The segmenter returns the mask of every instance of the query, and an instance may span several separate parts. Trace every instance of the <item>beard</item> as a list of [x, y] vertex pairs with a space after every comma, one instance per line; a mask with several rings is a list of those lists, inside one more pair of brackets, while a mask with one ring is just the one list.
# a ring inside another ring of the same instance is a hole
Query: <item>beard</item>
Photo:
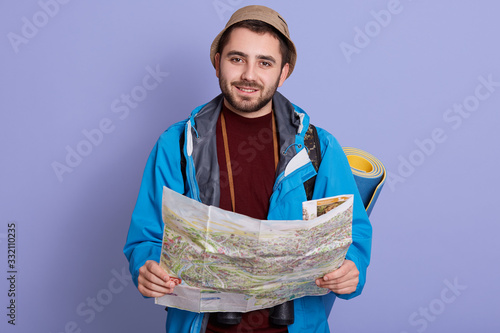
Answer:
[[[267, 88], [257, 83], [246, 81], [235, 81], [231, 83], [221, 76], [219, 83], [222, 94], [228, 103], [237, 111], [250, 113], [259, 111], [271, 101], [278, 87], [280, 76], [277, 80], [274, 85]], [[236, 86], [241, 86], [258, 89], [260, 96], [254, 97], [237, 96], [234, 92], [231, 91], [231, 87], [235, 87], [237, 90]]]

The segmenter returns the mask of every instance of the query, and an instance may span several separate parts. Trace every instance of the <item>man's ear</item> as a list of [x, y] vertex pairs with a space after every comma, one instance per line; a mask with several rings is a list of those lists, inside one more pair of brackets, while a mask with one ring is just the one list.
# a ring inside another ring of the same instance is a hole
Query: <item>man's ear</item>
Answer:
[[220, 53], [216, 53], [214, 59], [214, 61], [216, 73], [217, 78], [219, 78], [220, 74]]
[[284, 83], [288, 76], [289, 70], [289, 63], [286, 63], [283, 67], [282, 72], [281, 70], [280, 78], [279, 82], [278, 87], [281, 87], [283, 83]]

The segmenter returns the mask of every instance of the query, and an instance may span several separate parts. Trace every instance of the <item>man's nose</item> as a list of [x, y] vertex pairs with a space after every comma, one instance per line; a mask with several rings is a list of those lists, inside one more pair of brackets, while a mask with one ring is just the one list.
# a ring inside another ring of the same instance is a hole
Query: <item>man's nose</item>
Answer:
[[256, 77], [256, 65], [253, 63], [247, 63], [244, 68], [243, 72], [242, 73], [242, 79], [244, 80], [251, 81], [255, 81]]

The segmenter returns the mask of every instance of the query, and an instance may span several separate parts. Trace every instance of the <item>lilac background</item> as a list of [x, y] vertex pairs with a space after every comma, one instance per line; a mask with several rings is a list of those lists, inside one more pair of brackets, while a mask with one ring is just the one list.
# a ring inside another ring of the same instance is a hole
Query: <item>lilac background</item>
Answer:
[[[1, 332], [163, 332], [165, 311], [140, 295], [124, 272], [127, 265], [122, 250], [146, 159], [157, 138], [169, 125], [186, 117], [191, 109], [220, 93], [208, 55], [210, 43], [236, 8], [253, 3], [271, 5], [287, 19], [299, 53], [297, 67], [280, 92], [310, 113], [314, 123], [332, 132], [343, 145], [364, 149], [380, 158], [391, 175], [371, 216], [374, 230], [372, 259], [363, 296], [350, 301], [337, 300], [329, 321], [334, 332], [496, 332], [500, 329], [498, 249], [499, 218], [493, 209], [498, 206], [499, 167], [500, 47], [498, 41], [500, 4], [496, 1], [442, 1], [416, 0], [338, 1], [305, 2], [224, 0], [196, 1], [73, 1], [49, 7], [52, 16], [43, 13], [42, 5], [56, 0], [8, 1], [0, 3], [0, 87], [0, 149], [2, 158], [0, 178], [0, 317]], [[7, 225], [10, 221], [17, 224], [17, 326], [7, 325]], [[102, 121], [111, 123], [112, 132], [105, 134], [73, 170], [58, 177], [53, 169], [53, 162], [65, 163], [67, 145], [74, 150], [86, 138], [81, 131], [96, 129]], [[113, 112], [111, 104], [123, 94], [140, 93], [147, 66], [169, 74], [127, 114]], [[498, 82], [490, 91], [480, 87], [480, 94], [489, 93], [460, 124], [447, 118], [454, 103], [473, 103], [480, 76]], [[37, 32], [24, 30], [28, 37], [16, 47], [8, 38], [22, 33], [27, 20], [38, 24]], [[373, 14], [389, 8], [394, 12], [383, 24], [377, 23]], [[358, 52], [346, 57], [340, 46], [359, 44]], [[356, 36], [358, 29], [371, 29], [368, 41]], [[434, 130], [440, 132], [438, 143], [428, 144]], [[427, 142], [423, 153], [417, 142]]]

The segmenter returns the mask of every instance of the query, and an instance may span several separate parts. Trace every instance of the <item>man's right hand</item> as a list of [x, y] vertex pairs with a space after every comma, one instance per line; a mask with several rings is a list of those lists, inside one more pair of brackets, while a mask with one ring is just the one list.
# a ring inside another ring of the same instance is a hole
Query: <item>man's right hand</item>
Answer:
[[158, 263], [152, 260], [148, 260], [139, 270], [138, 285], [138, 289], [141, 293], [143, 295], [147, 297], [160, 297], [172, 292], [176, 284], [172, 281], [170, 279], [169, 275], [162, 269]]

